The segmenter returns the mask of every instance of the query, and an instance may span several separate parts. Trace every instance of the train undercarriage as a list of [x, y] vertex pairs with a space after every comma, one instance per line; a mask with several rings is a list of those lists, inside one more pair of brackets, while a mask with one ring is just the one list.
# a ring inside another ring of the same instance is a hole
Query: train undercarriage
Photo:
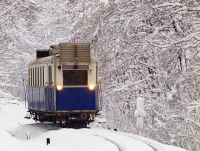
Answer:
[[29, 110], [29, 117], [34, 119], [36, 121], [44, 122], [48, 122], [52, 123], [57, 126], [59, 127], [76, 128], [86, 128], [90, 123], [94, 121], [94, 118], [96, 114], [96, 112], [45, 112], [39, 111]]

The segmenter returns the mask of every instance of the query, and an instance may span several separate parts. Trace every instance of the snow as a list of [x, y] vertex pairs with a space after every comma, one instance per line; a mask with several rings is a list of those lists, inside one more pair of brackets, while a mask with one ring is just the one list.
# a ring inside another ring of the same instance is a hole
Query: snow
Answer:
[[144, 109], [144, 98], [140, 97], [138, 98], [137, 99], [137, 107], [134, 114], [135, 117], [145, 117], [146, 115], [146, 113]]
[[[30, 119], [25, 119], [26, 114], [26, 110], [23, 102], [21, 102], [16, 99], [11, 99], [1, 98], [0, 103], [0, 145], [3, 150], [10, 151], [36, 151], [61, 151], [65, 150], [72, 151], [79, 151], [83, 150], [92, 151], [131, 151], [135, 149], [142, 151], [155, 151], [155, 149], [159, 150], [176, 151], [185, 151], [176, 147], [167, 146], [145, 138], [138, 136], [134, 136], [126, 133], [118, 132], [110, 130], [106, 130], [97, 128], [83, 129], [75, 129], [59, 128], [48, 125], [49, 124], [37, 123]], [[46, 143], [46, 138], [50, 138], [50, 143], [48, 146]], [[27, 139], [27, 134], [30, 138]]]
[[108, 0], [99, 0], [102, 2], [106, 4], [110, 3], [109, 2]]
[[[191, 102], [200, 100], [199, 89], [199, 74], [200, 68], [199, 63], [200, 55], [199, 50], [200, 32], [200, 19], [198, 10], [200, 10], [200, 0], [145, 1], [133, 0], [102, 0], [98, 1], [84, 0], [77, 1], [75, 0], [3, 0], [0, 5], [1, 23], [1, 42], [0, 59], [1, 57], [0, 89], [19, 97], [24, 97], [23, 89], [19, 89], [24, 83], [22, 79], [27, 77], [27, 63], [34, 58], [36, 49], [48, 48], [51, 44], [56, 44], [63, 42], [76, 41], [74, 42], [86, 41], [91, 43], [91, 54], [96, 58], [99, 63], [99, 75], [102, 85], [102, 101], [104, 117], [107, 121], [105, 125], [101, 122], [102, 127], [116, 128], [121, 131], [127, 132], [136, 133], [136, 117], [133, 116], [136, 105], [136, 99], [140, 96], [145, 97], [145, 109], [147, 116], [144, 120], [144, 135], [148, 137], [164, 143], [174, 140], [172, 144], [196, 151], [200, 151], [200, 130], [199, 113], [200, 108], [196, 106], [190, 107]], [[173, 93], [173, 86], [177, 91]]]

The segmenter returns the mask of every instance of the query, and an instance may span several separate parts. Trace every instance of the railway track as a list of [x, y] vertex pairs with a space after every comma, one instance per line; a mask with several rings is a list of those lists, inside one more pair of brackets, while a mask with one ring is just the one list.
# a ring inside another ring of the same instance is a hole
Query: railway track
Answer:
[[[103, 135], [99, 135], [99, 134], [92, 133], [93, 136], [99, 137], [107, 141], [108, 141], [114, 145], [118, 150], [119, 151], [126, 151], [126, 146], [121, 144], [115, 140], [114, 140]], [[150, 143], [148, 143], [148, 142], [141, 139], [139, 139], [129, 134], [125, 134], [116, 132], [115, 135], [116, 133], [119, 137], [121, 134], [121, 136], [130, 138], [138, 141], [143, 143], [148, 146], [154, 151], [158, 151], [161, 149], [158, 149]], [[42, 123], [38, 125], [40, 126], [44, 126], [54, 129], [64, 128], [60, 125], [56, 125], [51, 123]], [[63, 127], [66, 128], [70, 128], [79, 129], [82, 127], [75, 127], [71, 125], [67, 127]], [[85, 128], [89, 130], [91, 128], [89, 127]]]
[[128, 134], [119, 134], [130, 138], [131, 138], [144, 143], [150, 147], [155, 151], [160, 151], [152, 145], [146, 142], [141, 140], [142, 139], [137, 139], [137, 138]]
[[117, 151], [124, 151], [126, 149], [122, 149], [125, 147], [123, 147], [119, 144], [113, 140], [102, 136], [98, 135], [95, 134], [94, 136], [102, 138], [105, 140], [110, 142], [111, 143], [115, 146], [117, 146], [115, 147], [119, 150]]
[[[127, 151], [127, 147], [125, 145], [121, 145], [123, 144], [118, 142], [117, 141], [102, 135], [94, 134], [93, 133], [94, 136], [102, 138], [107, 141], [108, 141], [114, 145], [115, 145], [118, 150], [119, 151]], [[143, 143], [152, 149], [152, 151], [160, 151], [152, 145], [146, 142], [135, 138], [135, 137], [127, 135], [120, 134], [119, 133], [119, 137], [121, 135], [121, 136], [130, 138], [138, 141]]]

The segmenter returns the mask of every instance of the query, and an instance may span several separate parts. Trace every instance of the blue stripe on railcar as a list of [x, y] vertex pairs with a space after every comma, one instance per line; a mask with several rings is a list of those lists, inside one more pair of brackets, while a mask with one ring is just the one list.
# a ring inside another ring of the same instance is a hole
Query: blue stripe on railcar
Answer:
[[45, 90], [45, 101], [44, 99], [45, 103], [45, 110], [49, 111], [53, 111], [54, 109], [53, 105], [54, 107], [54, 88], [52, 87], [46, 87]]
[[45, 111], [52, 111], [53, 109], [53, 102], [54, 98], [53, 93], [53, 88], [47, 87], [29, 87], [28, 90], [28, 95], [27, 100], [28, 104], [28, 108], [32, 110]]
[[56, 93], [56, 98], [57, 102], [56, 103], [56, 107], [57, 111], [74, 110], [96, 110], [96, 94], [94, 89], [94, 91], [90, 91], [87, 87], [82, 87], [84, 88], [64, 88], [60, 91], [57, 90]]

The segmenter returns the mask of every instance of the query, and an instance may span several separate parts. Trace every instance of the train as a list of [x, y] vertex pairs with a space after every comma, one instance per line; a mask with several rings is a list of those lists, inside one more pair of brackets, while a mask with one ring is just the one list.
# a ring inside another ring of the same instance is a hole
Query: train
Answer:
[[101, 110], [101, 85], [98, 79], [98, 64], [96, 60], [91, 58], [90, 51], [90, 43], [60, 43], [57, 45], [52, 45], [47, 49], [40, 49], [36, 50], [36, 58], [28, 64], [28, 78], [27, 97], [26, 101], [27, 107], [31, 117], [35, 120], [42, 122], [47, 121], [45, 122], [59, 123], [63, 125], [69, 125], [78, 124], [83, 126], [81, 127], [85, 127], [94, 120], [95, 116], [97, 116]]

